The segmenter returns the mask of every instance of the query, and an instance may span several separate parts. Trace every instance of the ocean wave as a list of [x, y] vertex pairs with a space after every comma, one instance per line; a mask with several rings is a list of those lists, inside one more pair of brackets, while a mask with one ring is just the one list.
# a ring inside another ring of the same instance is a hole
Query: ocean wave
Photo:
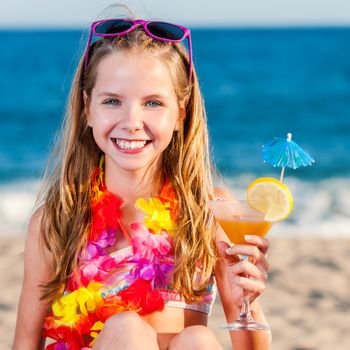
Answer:
[[[284, 183], [290, 188], [294, 197], [294, 208], [288, 219], [275, 225], [271, 230], [270, 237], [288, 237], [305, 238], [322, 237], [329, 238], [350, 237], [350, 179], [341, 177], [325, 179], [317, 181], [307, 181], [292, 177], [286, 177]], [[9, 234], [24, 234], [27, 229], [29, 219], [32, 213], [40, 184], [39, 180], [27, 180], [0, 185], [1, 200], [0, 205], [0, 235]], [[256, 176], [252, 174], [245, 174], [234, 177], [224, 177], [221, 181], [216, 181], [219, 186], [225, 184], [237, 198], [245, 198], [245, 189]]]
[[0, 235], [22, 234], [26, 232], [28, 223], [31, 215], [33, 211], [36, 199], [40, 184], [39, 180], [24, 180], [22, 181], [13, 182], [2, 184], [0, 186], [1, 199], [0, 206]]

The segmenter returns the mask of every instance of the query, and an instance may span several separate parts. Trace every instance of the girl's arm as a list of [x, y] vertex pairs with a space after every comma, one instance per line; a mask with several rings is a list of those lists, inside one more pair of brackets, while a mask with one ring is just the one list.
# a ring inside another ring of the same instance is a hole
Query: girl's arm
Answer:
[[39, 244], [40, 225], [42, 213], [42, 206], [32, 215], [29, 224], [24, 253], [24, 275], [18, 309], [15, 336], [13, 346], [13, 350], [34, 350], [43, 349], [45, 343], [41, 338], [42, 329], [45, 316], [49, 313], [49, 305], [40, 299], [41, 291], [39, 285], [48, 280], [50, 273], [49, 253], [42, 248]]
[[[232, 251], [227, 254], [225, 250], [232, 245], [223, 230], [218, 225], [216, 233], [216, 240], [219, 256], [215, 270], [215, 276], [221, 301], [223, 306], [227, 322], [235, 321], [239, 315], [243, 290], [242, 287], [252, 295], [250, 306], [253, 318], [260, 323], [267, 323], [263, 312], [258, 302], [257, 297], [263, 292], [267, 278], [268, 265], [265, 255], [268, 248], [268, 241], [255, 235], [249, 245], [237, 245], [231, 248]], [[271, 333], [268, 331], [235, 331], [230, 332], [232, 345], [235, 350], [266, 350], [270, 349], [271, 343]], [[237, 254], [244, 255], [249, 255], [255, 258], [255, 265], [247, 261], [241, 264]], [[216, 189], [216, 195], [223, 198], [232, 198], [232, 195], [219, 189]], [[249, 279], [242, 277], [242, 274], [248, 275]]]

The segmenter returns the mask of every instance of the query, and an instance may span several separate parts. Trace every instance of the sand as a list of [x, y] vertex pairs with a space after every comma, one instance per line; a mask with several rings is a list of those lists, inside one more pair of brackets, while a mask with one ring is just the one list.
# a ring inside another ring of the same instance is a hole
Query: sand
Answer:
[[[275, 239], [271, 240], [271, 247], [269, 253], [269, 261], [271, 266], [267, 288], [261, 300], [266, 315], [272, 329], [273, 341], [272, 349], [277, 350], [305, 350], [350, 349], [350, 240], [300, 239]], [[21, 254], [24, 246], [24, 239], [20, 236], [10, 237], [2, 235], [0, 239], [0, 282], [2, 287], [0, 291], [0, 339], [1, 349], [10, 349], [14, 333], [17, 305], [20, 292], [23, 267]], [[209, 325], [217, 335], [225, 350], [231, 349], [227, 332], [219, 329], [219, 325], [225, 322], [219, 299], [217, 300], [211, 316]]]

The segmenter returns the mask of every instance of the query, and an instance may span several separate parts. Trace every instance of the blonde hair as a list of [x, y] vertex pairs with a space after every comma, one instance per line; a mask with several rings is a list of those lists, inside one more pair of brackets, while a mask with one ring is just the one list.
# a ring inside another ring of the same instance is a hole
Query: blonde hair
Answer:
[[[103, 59], [114, 52], [149, 52], [155, 55], [168, 66], [179, 102], [184, 100], [186, 107], [186, 115], [178, 130], [174, 132], [172, 140], [163, 154], [163, 171], [172, 184], [179, 202], [179, 217], [174, 240], [175, 267], [174, 274], [174, 287], [179, 290], [187, 301], [195, 300], [197, 293], [205, 289], [213, 271], [216, 259], [213, 230], [209, 222], [209, 213], [205, 202], [213, 197], [213, 189], [211, 177], [211, 165], [208, 146], [208, 137], [205, 108], [196, 73], [194, 68], [191, 82], [189, 79], [189, 60], [187, 52], [182, 44], [174, 44], [155, 40], [146, 35], [141, 27], [137, 28], [126, 36], [100, 39], [90, 47], [88, 68], [84, 73], [84, 54], [81, 58], [72, 84], [60, 140], [57, 144], [45, 172], [46, 185], [40, 193], [44, 201], [42, 221], [42, 238], [44, 246], [50, 251], [53, 259], [53, 278], [43, 285], [43, 299], [53, 300], [60, 296], [69, 277], [77, 268], [80, 254], [86, 246], [90, 230], [91, 218], [91, 177], [102, 153], [96, 144], [91, 130], [88, 126], [84, 109], [83, 90], [90, 96], [96, 80], [98, 66]], [[194, 277], [199, 261], [201, 265], [201, 284], [194, 286]]]

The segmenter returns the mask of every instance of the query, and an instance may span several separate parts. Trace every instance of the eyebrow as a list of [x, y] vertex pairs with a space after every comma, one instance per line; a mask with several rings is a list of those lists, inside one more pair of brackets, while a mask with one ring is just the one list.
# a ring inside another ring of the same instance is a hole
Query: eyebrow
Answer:
[[[97, 97], [106, 96], [111, 96], [119, 98], [124, 98], [124, 96], [120, 94], [109, 92], [103, 92], [99, 94], [98, 93]], [[144, 97], [145, 99], [156, 98], [162, 98], [166, 99], [170, 97], [169, 96], [164, 94], [158, 93], [157, 94], [153, 94], [145, 96]]]

